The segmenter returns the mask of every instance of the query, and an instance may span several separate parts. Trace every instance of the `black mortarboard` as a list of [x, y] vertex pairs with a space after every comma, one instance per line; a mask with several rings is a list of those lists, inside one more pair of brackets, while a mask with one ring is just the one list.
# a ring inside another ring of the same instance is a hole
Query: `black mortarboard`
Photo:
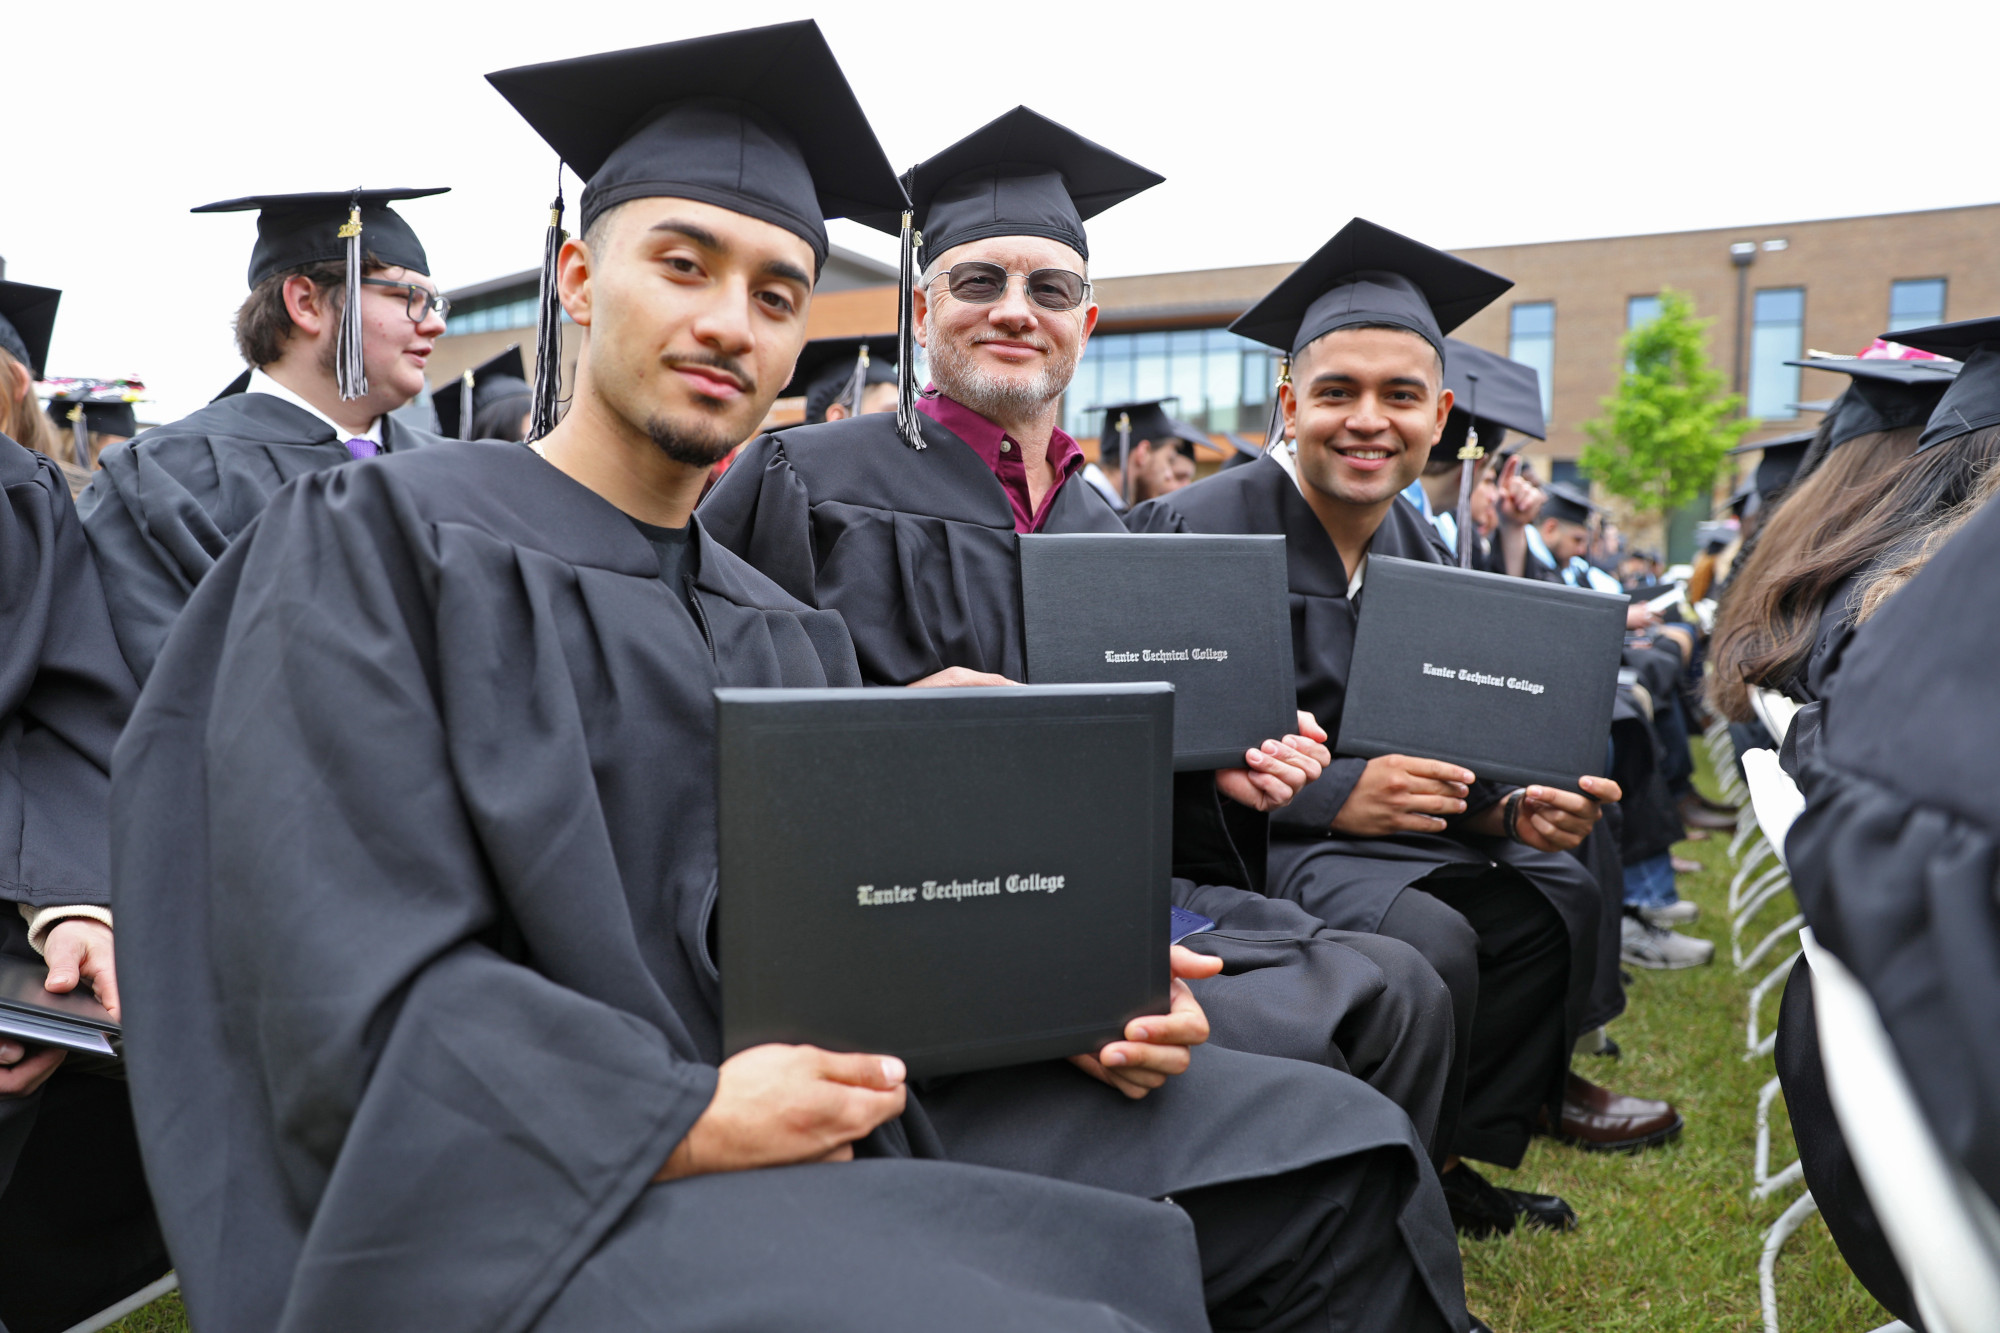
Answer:
[[1469, 428], [1476, 423], [1481, 447], [1489, 452], [1500, 447], [1510, 430], [1544, 440], [1547, 429], [1542, 409], [1538, 371], [1533, 368], [1465, 342], [1449, 338], [1445, 340], [1445, 386], [1455, 397], [1443, 434], [1431, 452], [1431, 462], [1457, 461], [1460, 448], [1465, 444]]
[[1126, 427], [1122, 433], [1126, 449], [1146, 440], [1158, 444], [1171, 440], [1181, 440], [1188, 444], [1190, 454], [1194, 446], [1212, 446], [1209, 433], [1199, 427], [1170, 416], [1164, 405], [1177, 399], [1158, 399], [1141, 402], [1088, 407], [1086, 411], [1103, 411], [1104, 417], [1098, 445], [1101, 458], [1123, 462], [1119, 456], [1121, 433], [1119, 426], [1122, 417]]
[[1513, 282], [1444, 252], [1356, 217], [1228, 328], [1234, 333], [1295, 355], [1314, 340], [1336, 330], [1359, 325], [1384, 325], [1415, 332], [1445, 356], [1445, 335], [1511, 288]]
[[1833, 422], [1827, 444], [1828, 450], [1863, 434], [1925, 425], [1961, 367], [1956, 360], [1850, 358], [1811, 358], [1786, 364], [1848, 375], [1852, 382], [1830, 408]]
[[829, 250], [824, 218], [866, 216], [894, 218], [905, 202], [893, 169], [817, 23], [799, 21], [510, 69], [488, 74], [488, 80], [587, 183], [581, 203], [584, 230], [607, 208], [638, 198], [670, 196], [698, 200], [767, 221], [805, 239], [823, 264]]
[[139, 400], [145, 386], [140, 381], [124, 379], [104, 380], [81, 378], [65, 378], [48, 380], [43, 387], [50, 395], [46, 411], [56, 427], [72, 435], [74, 461], [88, 470], [94, 462], [90, 435], [132, 436], [138, 431], [133, 403]]
[[387, 205], [394, 202], [448, 193], [448, 187], [414, 189], [404, 188], [251, 196], [215, 202], [192, 209], [193, 214], [258, 211], [258, 238], [251, 255], [247, 278], [251, 288], [271, 276], [315, 264], [346, 259], [349, 239], [344, 234], [357, 204], [360, 211], [360, 244], [364, 254], [372, 254], [386, 266], [402, 266], [429, 277], [429, 263], [421, 242], [405, 220]]
[[[587, 183], [581, 204], [585, 231], [605, 209], [642, 197], [680, 197], [708, 203], [780, 226], [805, 240], [822, 266], [830, 250], [823, 219], [853, 216], [892, 231], [906, 202], [903, 190], [845, 76], [815, 21], [800, 21], [494, 72], [487, 79]], [[559, 191], [545, 237], [539, 305], [532, 438], [538, 438], [554, 426], [561, 378], [555, 269], [563, 237]]]
[[480, 429], [481, 419], [495, 405], [511, 400], [520, 400], [512, 415], [517, 419], [528, 411], [531, 394], [519, 345], [515, 344], [453, 380], [435, 387], [432, 392], [432, 404], [438, 418], [440, 433], [447, 438], [511, 438], [505, 435], [495, 436]]
[[850, 394], [859, 386], [897, 383], [896, 334], [891, 333], [814, 339], [801, 350], [790, 380], [779, 394], [780, 398], [805, 397], [805, 422], [811, 424], [825, 421], [828, 407]]
[[1791, 482], [1797, 474], [1808, 450], [1820, 432], [1816, 429], [1787, 434], [1733, 447], [1728, 452], [1733, 455], [1761, 451], [1762, 455], [1748, 488], [1758, 497], [1769, 498]]
[[1931, 414], [1919, 442], [1918, 452], [1978, 429], [2000, 423], [2000, 316], [1894, 332], [1896, 342], [1965, 363]]
[[1587, 496], [1565, 483], [1551, 482], [1544, 489], [1544, 500], [1537, 519], [1553, 519], [1587, 526], [1599, 508]]
[[0, 347], [26, 366], [37, 379], [42, 378], [61, 294], [59, 290], [0, 280]]
[[1018, 106], [904, 173], [926, 264], [957, 245], [998, 236], [1040, 236], [1067, 244], [1087, 261], [1089, 253], [1083, 221], [1163, 181], [1164, 177], [1071, 131], [1024, 106]]

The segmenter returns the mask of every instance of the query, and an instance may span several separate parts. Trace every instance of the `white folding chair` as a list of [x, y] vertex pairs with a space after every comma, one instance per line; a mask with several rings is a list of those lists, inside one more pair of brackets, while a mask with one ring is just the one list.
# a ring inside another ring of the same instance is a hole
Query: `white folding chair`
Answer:
[[1763, 1004], [1772, 993], [1780, 991], [1800, 954], [1795, 950], [1786, 957], [1752, 988], [1749, 996], [1745, 1061], [1752, 1060], [1771, 1053], [1775, 1043], [1775, 1023], [1771, 1030], [1760, 1032], [1760, 1021]]
[[1777, 692], [1762, 688], [1755, 688], [1750, 691], [1750, 702], [1753, 710], [1775, 743], [1781, 745], [1800, 706], [1788, 697]]
[[129, 1296], [65, 1330], [65, 1333], [97, 1333], [143, 1308], [163, 1296], [177, 1289], [178, 1283], [177, 1275], [171, 1272]]
[[1770, 1172], [1770, 1108], [1775, 1099], [1782, 1094], [1781, 1080], [1774, 1075], [1760, 1091], [1756, 1121], [1756, 1142], [1751, 1195], [1752, 1199], [1764, 1199], [1802, 1179], [1802, 1163], [1796, 1159], [1776, 1173]]
[[1804, 931], [1801, 936], [1813, 972], [1816, 1018], [1829, 1094], [1854, 1164], [1929, 1333], [1985, 1333], [2000, 1323], [2000, 1210], [1939, 1146], [1924, 1117], [1872, 999], [1848, 969]]

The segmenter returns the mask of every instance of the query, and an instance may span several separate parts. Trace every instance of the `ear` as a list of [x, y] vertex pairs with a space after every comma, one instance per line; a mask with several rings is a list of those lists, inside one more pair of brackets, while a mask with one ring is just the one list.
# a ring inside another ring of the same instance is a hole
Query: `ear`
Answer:
[[829, 422], [846, 419], [849, 415], [843, 403], [836, 402], [829, 405], [825, 414], [825, 420]]
[[915, 343], [928, 349], [927, 337], [928, 287], [923, 285], [915, 285], [912, 294], [912, 329]]
[[1086, 308], [1079, 345], [1079, 351], [1086, 345], [1099, 319], [1100, 307], [1094, 303]]
[[287, 277], [281, 289], [287, 312], [293, 324], [309, 338], [317, 339], [334, 325], [330, 301], [310, 279], [299, 273]]
[[1445, 387], [1438, 396], [1436, 419], [1430, 443], [1433, 447], [1440, 441], [1448, 419], [1449, 413], [1455, 401], [1453, 392]]
[[1284, 434], [1288, 438], [1296, 439], [1296, 426], [1297, 400], [1293, 386], [1289, 381], [1278, 386], [1279, 400], [1283, 417]]
[[581, 327], [587, 328], [591, 320], [592, 297], [590, 284], [592, 257], [588, 246], [581, 238], [571, 238], [564, 242], [557, 258], [557, 289], [561, 305], [572, 321]]

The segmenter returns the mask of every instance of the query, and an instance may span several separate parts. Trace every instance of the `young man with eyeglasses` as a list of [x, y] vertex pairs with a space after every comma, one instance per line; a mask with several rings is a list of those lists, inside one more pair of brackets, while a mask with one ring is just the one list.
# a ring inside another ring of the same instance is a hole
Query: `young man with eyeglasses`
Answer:
[[[250, 367], [206, 408], [107, 449], [77, 506], [103, 578], [119, 647], [143, 685], [178, 614], [196, 585], [280, 486], [298, 475], [420, 445], [435, 438], [390, 416], [422, 392], [426, 359], [445, 328], [446, 301], [437, 292], [422, 244], [389, 203], [443, 193], [443, 189], [396, 189], [250, 197], [205, 205], [194, 212], [259, 211], [258, 236], [249, 267], [250, 292], [235, 318], [237, 347]], [[354, 312], [346, 309], [348, 232], [358, 222], [362, 269]], [[339, 374], [343, 320], [360, 344], [360, 376]]]

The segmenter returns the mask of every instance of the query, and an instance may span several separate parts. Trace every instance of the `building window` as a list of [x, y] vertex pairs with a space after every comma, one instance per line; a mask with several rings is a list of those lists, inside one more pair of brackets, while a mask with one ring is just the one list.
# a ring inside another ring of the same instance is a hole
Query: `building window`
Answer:
[[[530, 283], [454, 302], [447, 324], [446, 336], [453, 336], [534, 327], [538, 314], [538, 284]], [[562, 317], [567, 322], [566, 311]]]
[[1801, 370], [1785, 362], [1798, 359], [1802, 352], [1804, 288], [1759, 289], [1754, 298], [1747, 413], [1762, 420], [1795, 417]]
[[1508, 358], [1535, 368], [1539, 378], [1544, 417], [1552, 417], [1552, 395], [1555, 311], [1553, 302], [1514, 303], [1510, 312]]
[[1941, 278], [1893, 281], [1891, 285], [1889, 316], [1887, 330], [1891, 333], [1945, 322], [1946, 280]]
[[1657, 319], [1661, 311], [1661, 299], [1658, 295], [1628, 296], [1627, 311], [1627, 331], [1636, 329]]
[[1064, 429], [1077, 437], [1093, 437], [1101, 427], [1099, 414], [1087, 410], [1094, 406], [1164, 398], [1178, 399], [1169, 411], [1214, 433], [1233, 432], [1260, 439], [1274, 391], [1278, 353], [1220, 328], [1171, 331], [1096, 335], [1086, 345], [1064, 402]]

